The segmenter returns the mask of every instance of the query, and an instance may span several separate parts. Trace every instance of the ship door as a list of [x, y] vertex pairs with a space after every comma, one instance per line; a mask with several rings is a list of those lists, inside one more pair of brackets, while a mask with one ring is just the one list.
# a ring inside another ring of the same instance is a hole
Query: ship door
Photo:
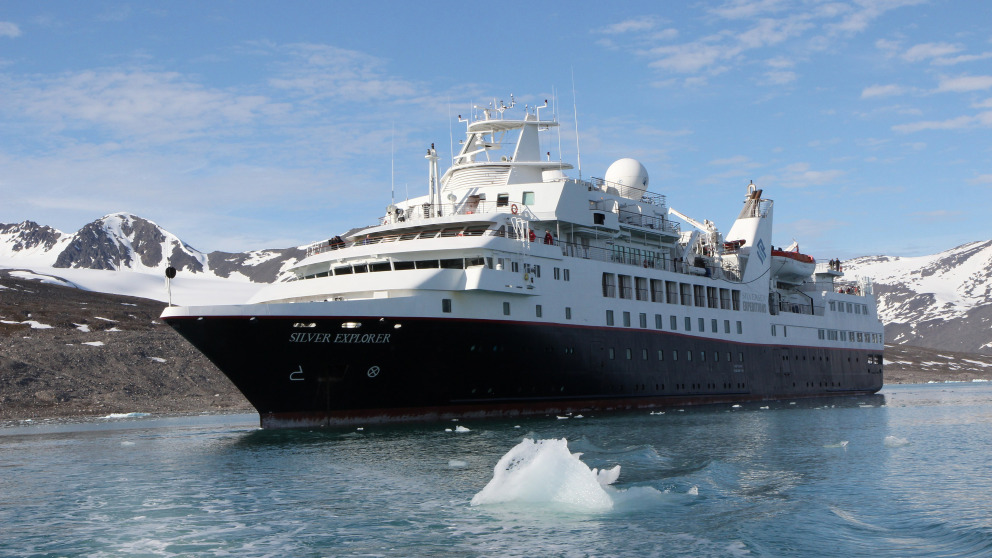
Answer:
[[786, 386], [790, 386], [793, 382], [792, 375], [791, 350], [783, 348], [774, 350], [776, 357], [776, 366], [777, 372], [775, 382], [780, 389]]

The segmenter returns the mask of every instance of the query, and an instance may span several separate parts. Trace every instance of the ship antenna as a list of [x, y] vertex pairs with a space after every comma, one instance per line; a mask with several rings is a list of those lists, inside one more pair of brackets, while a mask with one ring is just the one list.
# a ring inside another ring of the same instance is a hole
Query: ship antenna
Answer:
[[553, 112], [555, 121], [558, 125], [556, 128], [558, 138], [559, 156], [559, 171], [561, 171], [562, 163], [561, 133], [560, 116], [558, 113], [559, 108], [557, 102], [557, 91], [555, 86], [552, 87], [553, 95]]
[[574, 68], [573, 66], [571, 75], [572, 79], [573, 105], [575, 123], [576, 137], [577, 158], [578, 176], [580, 181], [582, 179], [581, 168], [581, 158], [579, 144], [578, 119], [577, 118], [577, 102], [575, 97]]
[[391, 130], [391, 204], [395, 204], [395, 162], [394, 164], [395, 156], [394, 143], [395, 127], [395, 123], [393, 123]]
[[449, 96], [447, 106], [448, 110], [449, 124], [449, 152], [451, 159], [450, 163], [454, 163], [453, 141], [453, 136], [452, 121], [450, 117], [450, 98]]

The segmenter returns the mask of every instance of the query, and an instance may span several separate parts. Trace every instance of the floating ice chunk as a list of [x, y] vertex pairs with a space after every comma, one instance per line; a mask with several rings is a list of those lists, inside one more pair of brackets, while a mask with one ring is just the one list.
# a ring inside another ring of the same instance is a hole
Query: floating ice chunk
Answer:
[[449, 468], [464, 468], [468, 465], [466, 461], [454, 459], [450, 459], [448, 463]]
[[699, 486], [695, 485], [688, 490], [687, 494], [689, 495], [698, 496], [699, 492], [698, 487]]
[[617, 481], [620, 471], [620, 466], [600, 472], [585, 465], [578, 456], [569, 452], [566, 439], [541, 440], [525, 439], [501, 458], [495, 467], [493, 478], [471, 501], [472, 506], [480, 505], [521, 502], [552, 505], [578, 511], [605, 511], [613, 508], [613, 501], [604, 488], [607, 484]]
[[826, 448], [846, 448], [849, 442], [849, 441], [844, 440], [834, 444], [830, 444], [823, 446]]
[[147, 358], [156, 362], [163, 363], [167, 362], [166, 359], [159, 357], [147, 357]]
[[86, 324], [78, 324], [74, 323], [72, 324], [77, 327], [75, 328], [81, 332], [87, 333], [90, 332], [90, 327]]
[[663, 411], [653, 411], [648, 414], [652, 415], [663, 415], [666, 413]]
[[736, 408], [741, 408], [741, 405], [739, 404], [735, 404], [731, 406], [733, 407], [732, 408], [738, 409]]
[[762, 410], [767, 410], [771, 407], [767, 406], [762, 406], [758, 408]]
[[141, 412], [132, 412], [130, 413], [112, 413], [100, 418], [107, 419], [135, 418], [151, 416], [149, 413]]
[[565, 416], [557, 416], [557, 419], [560, 420], [566, 420], [570, 418], [571, 417]]
[[573, 418], [579, 419], [585, 417], [581, 414], [577, 414], [579, 415], [575, 415]]
[[896, 437], [898, 436], [890, 435], [884, 439], [884, 445], [888, 447], [901, 447], [909, 444], [909, 441], [907, 439]]
[[101, 341], [91, 341], [89, 342], [83, 342], [80, 344], [92, 346], [96, 347], [103, 346], [105, 344]]
[[459, 425], [455, 428], [455, 430], [454, 431], [459, 433], [470, 432], [470, 429], [466, 427]]

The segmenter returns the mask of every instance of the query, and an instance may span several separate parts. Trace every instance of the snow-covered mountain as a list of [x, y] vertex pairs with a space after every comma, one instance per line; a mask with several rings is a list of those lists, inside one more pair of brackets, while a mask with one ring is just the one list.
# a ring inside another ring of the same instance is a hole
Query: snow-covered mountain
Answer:
[[131, 271], [161, 275], [170, 264], [181, 273], [191, 273], [200, 277], [236, 279], [258, 283], [268, 283], [274, 281], [282, 271], [303, 257], [304, 250], [297, 248], [270, 249], [238, 253], [214, 252], [206, 253], [198, 251], [153, 222], [127, 213], [118, 213], [105, 216], [86, 225], [72, 235], [30, 221], [14, 224], [0, 224], [0, 262], [10, 267]]
[[[49, 274], [74, 278], [58, 273], [60, 269], [110, 270], [155, 275], [157, 281], [170, 263], [180, 271], [180, 275], [257, 284], [275, 281], [280, 274], [305, 255], [302, 248], [270, 249], [236, 253], [198, 251], [152, 222], [126, 213], [116, 213], [93, 221], [72, 235], [30, 221], [0, 226], [0, 267], [45, 268]], [[873, 279], [888, 342], [955, 351], [992, 353], [992, 240], [969, 243], [937, 254], [915, 257], [866, 256], [843, 262], [846, 277], [868, 276]], [[117, 287], [123, 279], [86, 287], [91, 289], [126, 294]]]
[[873, 279], [888, 342], [965, 352], [992, 353], [992, 240], [969, 243], [934, 255], [910, 257], [873, 256], [856, 258], [843, 263], [846, 276], [867, 276]]

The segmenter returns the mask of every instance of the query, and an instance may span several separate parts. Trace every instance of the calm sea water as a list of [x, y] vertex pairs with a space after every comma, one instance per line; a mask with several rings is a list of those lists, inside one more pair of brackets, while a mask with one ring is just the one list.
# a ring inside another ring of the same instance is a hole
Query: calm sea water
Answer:
[[[75, 423], [26, 424], [0, 429], [0, 556], [918, 556], [992, 556], [992, 387], [988, 384], [941, 384], [886, 387], [879, 396], [667, 410], [664, 414], [635, 413], [404, 426], [367, 426], [363, 430], [259, 431], [255, 415], [180, 418], [122, 417]], [[619, 477], [610, 485], [599, 484], [590, 468], [611, 469], [620, 465]], [[494, 466], [511, 451], [512, 470], [494, 478]], [[538, 440], [565, 440], [575, 459]]]

